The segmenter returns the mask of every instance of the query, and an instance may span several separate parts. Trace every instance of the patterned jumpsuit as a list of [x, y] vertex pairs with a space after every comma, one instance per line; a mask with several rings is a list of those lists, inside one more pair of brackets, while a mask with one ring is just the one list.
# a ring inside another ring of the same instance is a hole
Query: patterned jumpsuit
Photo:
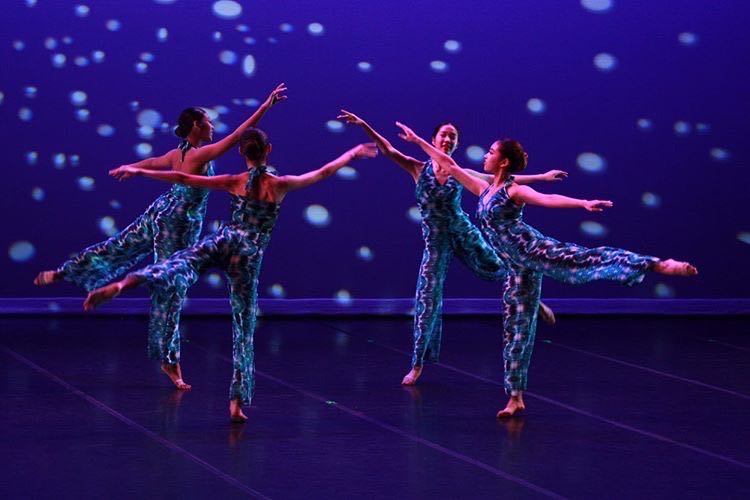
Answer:
[[510, 178], [493, 196], [486, 196], [489, 188], [480, 195], [477, 212], [480, 228], [509, 269], [503, 292], [504, 315], [503, 319], [504, 339], [504, 388], [510, 396], [527, 388], [527, 374], [534, 343], [542, 281], [544, 275], [563, 282], [576, 284], [599, 280], [614, 280], [629, 286], [641, 282], [645, 273], [660, 259], [610, 247], [588, 248], [570, 243], [563, 243], [545, 236], [522, 221], [523, 206], [518, 206], [508, 195], [507, 189], [514, 180]]
[[414, 349], [412, 359], [412, 367], [423, 365], [424, 361], [437, 362], [441, 346], [443, 289], [447, 270], [453, 255], [457, 255], [465, 265], [480, 277], [489, 280], [500, 280], [505, 277], [507, 270], [493, 249], [485, 240], [480, 231], [471, 222], [461, 207], [461, 198], [463, 186], [451, 176], [443, 186], [438, 181], [434, 173], [432, 160], [427, 160], [418, 179], [415, 192], [422, 219], [421, 226], [425, 246], [417, 280], [414, 326]]
[[[232, 208], [231, 221], [223, 224], [215, 233], [204, 238], [193, 246], [177, 252], [167, 259], [130, 274], [145, 279], [150, 289], [153, 307], [152, 318], [160, 325], [152, 331], [172, 331], [179, 322], [180, 313], [187, 291], [210, 266], [222, 269], [228, 278], [233, 326], [233, 373], [229, 396], [229, 400], [240, 399], [243, 404], [250, 404], [254, 386], [254, 368], [253, 335], [256, 326], [258, 277], [264, 252], [269, 242], [281, 205], [253, 199], [248, 196], [232, 196]], [[175, 346], [169, 337], [153, 338], [150, 344], [154, 349], [149, 353], [157, 359], [164, 360], [175, 353], [179, 354], [179, 345]], [[250, 194], [253, 181], [265, 172], [266, 166], [253, 169], [245, 188]]]

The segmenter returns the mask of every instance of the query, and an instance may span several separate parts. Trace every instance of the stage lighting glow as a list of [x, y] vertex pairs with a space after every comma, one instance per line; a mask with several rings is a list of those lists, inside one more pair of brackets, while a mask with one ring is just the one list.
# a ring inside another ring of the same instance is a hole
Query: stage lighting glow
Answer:
[[27, 86], [25, 87], [24, 88], [24, 93], [25, 97], [32, 99], [36, 97], [38, 91], [37, 87], [31, 86]]
[[89, 59], [84, 56], [76, 56], [74, 59], [74, 64], [79, 67], [84, 67], [88, 66], [90, 62]]
[[284, 288], [280, 283], [275, 283], [269, 287], [267, 291], [269, 295], [275, 298], [283, 298], [287, 295]]
[[467, 158], [471, 161], [477, 163], [482, 162], [485, 154], [485, 150], [481, 147], [477, 145], [472, 145], [467, 147], [465, 153]]
[[87, 102], [87, 96], [86, 92], [79, 90], [70, 93], [69, 96], [71, 104], [75, 106], [84, 106]]
[[413, 222], [419, 223], [422, 219], [420, 210], [417, 206], [413, 206], [408, 209], [407, 214], [407, 218]]
[[37, 4], [37, 0], [25, 0], [25, 3], [27, 7], [31, 8], [36, 6]]
[[163, 119], [162, 115], [157, 111], [153, 109], [148, 108], [143, 110], [139, 112], [136, 119], [138, 124], [141, 126], [146, 126], [155, 127], [159, 126]]
[[26, 162], [28, 165], [32, 166], [37, 164], [38, 158], [38, 153], [35, 151], [30, 151], [25, 154]]
[[13, 43], [13, 48], [17, 51], [21, 51], [25, 49], [25, 42], [21, 40], [14, 40]]
[[94, 50], [91, 54], [92, 61], [96, 63], [102, 63], [105, 59], [106, 55], [104, 51], [98, 50]]
[[330, 225], [331, 218], [328, 210], [323, 206], [319, 204], [312, 204], [307, 207], [304, 212], [304, 219], [311, 225], [317, 227], [324, 227]]
[[595, 56], [593, 61], [596, 68], [603, 72], [609, 72], [615, 69], [618, 63], [617, 58], [611, 54], [607, 53], [600, 53]]
[[149, 67], [147, 63], [140, 61], [134, 64], [134, 70], [139, 74], [143, 74], [147, 73]]
[[98, 222], [98, 226], [101, 232], [108, 236], [112, 236], [118, 232], [115, 222], [113, 218], [109, 216], [105, 216], [100, 218]]
[[54, 68], [61, 68], [65, 66], [66, 62], [67, 59], [65, 55], [61, 53], [55, 53], [51, 58], [51, 62]]
[[596, 238], [604, 237], [608, 233], [608, 229], [603, 225], [597, 222], [593, 221], [583, 221], [580, 225], [580, 229], [582, 233], [588, 236]]
[[154, 135], [154, 128], [150, 126], [146, 125], [145, 125], [138, 127], [137, 131], [140, 138], [145, 140], [149, 140], [153, 139]]
[[88, 16], [90, 12], [90, 8], [86, 5], [80, 4], [74, 7], [74, 11], [76, 16], [81, 18], [86, 17]]
[[361, 246], [356, 250], [356, 254], [359, 259], [366, 262], [371, 262], [374, 258], [374, 254], [370, 248], [366, 246]]
[[640, 130], [645, 131], [652, 130], [654, 125], [652, 120], [650, 119], [645, 118], [641, 118], [637, 120], [637, 125]]
[[120, 30], [122, 26], [122, 24], [119, 20], [115, 19], [111, 19], [107, 21], [105, 25], [108, 30], [112, 32], [116, 32]]
[[238, 57], [236, 53], [230, 50], [224, 50], [219, 53], [219, 59], [222, 63], [227, 65], [231, 65], [237, 63]]
[[723, 148], [715, 147], [710, 150], [710, 154], [711, 158], [717, 161], [726, 161], [730, 159], [731, 155], [728, 150]]
[[223, 281], [222, 276], [215, 272], [213, 273], [209, 273], [205, 278], [205, 282], [212, 288], [217, 289], [223, 286]]
[[289, 23], [283, 23], [279, 26], [279, 30], [283, 32], [284, 33], [290, 33], [294, 31], [293, 25]]
[[44, 47], [49, 50], [53, 50], [57, 48], [58, 46], [58, 40], [52, 37], [47, 37], [44, 42]]
[[242, 67], [243, 74], [248, 77], [250, 77], [254, 75], [256, 71], [256, 63], [255, 58], [251, 55], [246, 55], [243, 60]]
[[212, 9], [214, 14], [215, 15], [220, 18], [229, 20], [238, 18], [242, 13], [242, 6], [238, 2], [231, 0], [220, 0], [213, 3]]
[[337, 171], [336, 174], [339, 177], [346, 180], [353, 180], [357, 178], [358, 174], [357, 170], [352, 167], [348, 166], [344, 166]]
[[121, 202], [119, 200], [113, 199], [111, 201], [110, 199], [109, 205], [114, 209], [119, 210], [122, 206]]
[[68, 162], [69, 162], [71, 166], [78, 166], [79, 164], [80, 159], [79, 155], [75, 154], [72, 154], [68, 156]]
[[134, 148], [136, 154], [139, 158], [143, 159], [147, 158], [151, 156], [153, 152], [153, 148], [151, 144], [147, 143], [138, 143]]
[[600, 13], [607, 12], [612, 9], [613, 5], [613, 0], [581, 0], [581, 4], [583, 8], [591, 12]]
[[9, 257], [15, 262], [25, 262], [31, 260], [35, 254], [35, 248], [33, 244], [28, 241], [23, 240], [12, 243], [8, 250]]
[[62, 153], [57, 153], [52, 156], [52, 162], [54, 166], [56, 169], [60, 169], [64, 168], [67, 162], [66, 154]]
[[678, 40], [681, 45], [686, 46], [692, 46], [697, 45], [698, 41], [698, 37], [695, 33], [689, 32], [682, 32], [678, 34]]
[[673, 129], [676, 135], [680, 136], [684, 136], [688, 135], [692, 131], [692, 127], [688, 122], [682, 121], [678, 121], [673, 124]]
[[324, 34], [325, 30], [324, 26], [319, 23], [316, 22], [308, 24], [307, 29], [308, 33], [315, 36], [320, 36]]
[[737, 238], [740, 241], [749, 245], [750, 245], [750, 232], [746, 232], [744, 231], [738, 233]]
[[45, 191], [42, 188], [38, 187], [34, 187], [32, 190], [31, 195], [34, 200], [39, 202], [44, 200], [46, 195]]
[[92, 177], [86, 176], [77, 178], [77, 184], [79, 188], [84, 191], [90, 191], [94, 190], [95, 186], [95, 181]]
[[256, 43], [256, 39], [253, 37], [245, 37], [244, 39], [243, 37], [243, 42], [248, 45], [255, 45]]
[[667, 285], [663, 283], [657, 283], [654, 288], [654, 295], [659, 298], [671, 298], [675, 296], [674, 289]]
[[365, 61], [357, 62], [357, 66], [358, 70], [364, 73], [368, 73], [372, 71], [374, 66], [370, 63]]
[[430, 67], [433, 72], [440, 73], [444, 73], [448, 71], [449, 67], [447, 63], [441, 60], [434, 60], [430, 62]]
[[606, 160], [601, 156], [592, 152], [584, 152], [577, 156], [577, 165], [583, 170], [587, 172], [595, 173], [603, 171], [606, 167]]
[[214, 31], [212, 34], [212, 40], [213, 38], [214, 42], [218, 42], [222, 40], [223, 36], [221, 32], [219, 31]]
[[533, 114], [542, 114], [546, 111], [547, 107], [546, 102], [539, 98], [530, 98], [527, 102], [526, 106], [529, 112]]
[[338, 304], [343, 305], [351, 305], [352, 299], [350, 292], [344, 289], [340, 289], [342, 290], [337, 291], [335, 295], [335, 300]]
[[70, 36], [64, 36], [62, 39], [63, 43], [66, 45], [71, 45], [73, 42], [73, 38]]
[[150, 52], [142, 52], [139, 56], [140, 60], [146, 62], [153, 62], [155, 58], [154, 54]]
[[695, 128], [696, 132], [702, 135], [708, 134], [711, 130], [711, 128], [710, 124], [700, 122], [695, 124]]
[[159, 42], [166, 42], [168, 39], [169, 33], [167, 29], [168, 28], [162, 27], [156, 30], [156, 37]]
[[155, 3], [164, 5], [168, 5], [173, 4], [177, 2], [177, 0], [154, 0]]
[[336, 120], [328, 120], [326, 123], [326, 127], [330, 132], [339, 133], [343, 132], [344, 128], [345, 128], [343, 122]]
[[657, 208], [661, 206], [662, 202], [661, 197], [654, 193], [648, 192], [644, 192], [641, 197], [641, 201], [643, 206], [649, 208]]
[[261, 102], [257, 99], [253, 98], [247, 98], [242, 101], [244, 105], [248, 106], [249, 107], [257, 107], [260, 103]]
[[18, 116], [21, 121], [28, 122], [32, 120], [33, 118], [33, 111], [29, 108], [25, 107], [21, 107], [18, 112]]
[[109, 137], [113, 136], [115, 132], [115, 128], [112, 125], [108, 124], [100, 124], [97, 128], [97, 132], [100, 136], [105, 137]]
[[90, 112], [88, 109], [82, 108], [83, 109], [78, 109], [74, 112], [76, 117], [79, 121], [84, 122], [88, 121], [90, 117]]
[[443, 46], [446, 51], [450, 53], [459, 53], [462, 48], [462, 46], [460, 42], [456, 40], [448, 40], [444, 42]]
[[238, 24], [235, 28], [236, 31], [241, 33], [245, 33], [249, 31], [249, 27], [245, 24]]

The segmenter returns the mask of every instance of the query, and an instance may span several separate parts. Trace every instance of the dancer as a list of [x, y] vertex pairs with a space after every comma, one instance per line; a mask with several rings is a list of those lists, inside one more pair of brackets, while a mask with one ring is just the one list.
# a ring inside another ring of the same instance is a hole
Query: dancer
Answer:
[[503, 291], [504, 315], [504, 387], [510, 398], [505, 408], [497, 413], [498, 418], [509, 417], [525, 409], [523, 394], [527, 386], [527, 375], [536, 330], [537, 310], [543, 276], [574, 284], [607, 279], [630, 285], [641, 282], [647, 270], [669, 275], [689, 276], [697, 274], [697, 269], [688, 263], [670, 259], [664, 260], [610, 247], [587, 248], [576, 244], [564, 243], [545, 236], [522, 221], [524, 204], [531, 204], [551, 208], [583, 208], [594, 213], [613, 206], [612, 201], [575, 199], [559, 195], [546, 195], [517, 183], [514, 175], [526, 167], [528, 157], [520, 143], [511, 139], [502, 139], [493, 143], [484, 159], [484, 170], [494, 176], [491, 183], [473, 176], [457, 165], [453, 159], [418, 136], [409, 127], [397, 122], [402, 131], [400, 137], [419, 146], [454, 177], [479, 198], [477, 213], [482, 231], [509, 268]]
[[[175, 185], [151, 204], [142, 215], [124, 229], [108, 239], [85, 249], [54, 270], [40, 272], [34, 280], [34, 285], [43, 286], [62, 280], [66, 280], [84, 288], [87, 292], [111, 282], [149, 255], [153, 255], [154, 261], [160, 261], [198, 241], [206, 209], [208, 192], [205, 188]], [[282, 83], [277, 86], [253, 114], [228, 136], [213, 144], [202, 145], [212, 140], [214, 127], [206, 112], [200, 108], [187, 108], [180, 114], [175, 132], [182, 140], [179, 146], [162, 156], [145, 159], [126, 167], [148, 170], [167, 170], [194, 175], [213, 175], [213, 169], [210, 163], [236, 145], [243, 130], [256, 124], [275, 103], [285, 99], [286, 86]], [[162, 368], [178, 389], [189, 390], [191, 386], [183, 381], [179, 361], [179, 331], [176, 324], [165, 323], [157, 316], [166, 314], [160, 308], [160, 304], [153, 304], [149, 325], [148, 353], [155, 356], [162, 350], [160, 344], [168, 344], [170, 351]]]
[[138, 175], [195, 187], [223, 190], [233, 194], [231, 222], [224, 223], [217, 232], [186, 249], [177, 252], [167, 259], [130, 274], [122, 280], [90, 292], [84, 303], [84, 309], [89, 310], [129, 289], [145, 282], [149, 287], [154, 303], [164, 303], [169, 306], [164, 309], [171, 316], [164, 321], [177, 323], [186, 292], [208, 267], [219, 267], [225, 271], [229, 283], [233, 325], [233, 374], [230, 389], [230, 418], [236, 422], [244, 422], [247, 418], [242, 411], [242, 404], [250, 404], [254, 385], [253, 335], [256, 321], [258, 276], [263, 255], [279, 212], [280, 203], [288, 192], [306, 187], [328, 177], [354, 159], [373, 157], [378, 153], [374, 144], [360, 144], [322, 167], [301, 175], [274, 176], [266, 171], [266, 163], [271, 147], [266, 134], [259, 129], [249, 128], [243, 132], [240, 142], [240, 150], [245, 159], [247, 171], [241, 174], [206, 177], [190, 175], [179, 172], [161, 172], [126, 166], [112, 170], [110, 174], [122, 180]]
[[[462, 185], [450, 177], [450, 173], [437, 167], [433, 160], [421, 161], [404, 154], [357, 115], [342, 109], [338, 118], [361, 127], [385, 155], [409, 173], [416, 182], [416, 196], [421, 215], [421, 224], [425, 247], [418, 275], [414, 322], [414, 345], [410, 371], [402, 380], [402, 385], [414, 385], [422, 373], [425, 361], [437, 363], [441, 344], [443, 289], [448, 267], [454, 253], [478, 276], [487, 280], [503, 280], [507, 271], [502, 261], [485, 241], [481, 233], [471, 222], [461, 207]], [[432, 132], [432, 144], [449, 157], [458, 147], [458, 130], [452, 123], [440, 123]], [[543, 175], [518, 176], [518, 182], [525, 183], [562, 180], [568, 173], [558, 170], [551, 170]], [[555, 320], [552, 310], [540, 302], [540, 314], [545, 322], [552, 324]], [[474, 172], [478, 176], [487, 175]]]

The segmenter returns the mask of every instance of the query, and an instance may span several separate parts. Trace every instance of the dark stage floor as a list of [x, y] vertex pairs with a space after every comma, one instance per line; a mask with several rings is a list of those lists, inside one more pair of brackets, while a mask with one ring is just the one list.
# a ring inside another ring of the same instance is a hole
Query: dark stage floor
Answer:
[[445, 321], [442, 364], [428, 365], [416, 389], [401, 388], [400, 379], [408, 371], [411, 323], [408, 319], [263, 319], [256, 334], [257, 390], [247, 425], [231, 425], [226, 402], [231, 366], [229, 318], [186, 317], [182, 364], [186, 380], [195, 386], [190, 393], [176, 392], [145, 354], [145, 318], [90, 317], [0, 318], [1, 399], [2, 403], [0, 498], [229, 498], [249, 496], [276, 498], [525, 498], [549, 496], [579, 498], [750, 498], [750, 317], [709, 318], [561, 317], [556, 327], [540, 326], [532, 365], [526, 415], [506, 421], [494, 419], [502, 404], [499, 319], [454, 317]]

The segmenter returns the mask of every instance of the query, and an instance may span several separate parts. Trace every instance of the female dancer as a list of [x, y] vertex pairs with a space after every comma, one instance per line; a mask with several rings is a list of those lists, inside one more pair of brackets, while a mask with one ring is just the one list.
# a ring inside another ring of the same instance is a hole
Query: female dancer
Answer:
[[322, 167], [301, 175], [274, 176], [266, 171], [266, 162], [272, 147], [265, 133], [255, 128], [247, 128], [240, 139], [240, 150], [246, 161], [247, 171], [241, 174], [206, 177], [190, 175], [179, 172], [161, 172], [126, 166], [112, 170], [110, 174], [121, 179], [139, 175], [195, 187], [223, 190], [233, 194], [231, 222], [224, 223], [218, 231], [190, 247], [177, 252], [167, 259], [130, 274], [122, 280], [90, 292], [84, 303], [84, 309], [89, 310], [131, 288], [147, 282], [154, 301], [167, 303], [171, 321], [177, 322], [187, 289], [194, 284], [208, 267], [218, 267], [224, 270], [228, 277], [233, 318], [233, 375], [230, 387], [230, 418], [236, 422], [244, 422], [247, 418], [242, 411], [242, 404], [250, 404], [254, 385], [253, 333], [255, 328], [257, 307], [257, 282], [263, 255], [279, 212], [280, 203], [288, 192], [306, 187], [328, 177], [354, 159], [373, 157], [378, 153], [374, 144], [360, 144]]
[[[178, 250], [188, 247], [198, 240], [206, 210], [208, 190], [198, 187], [175, 185], [151, 204], [142, 215], [124, 229], [108, 239], [85, 249], [54, 270], [39, 272], [33, 284], [44, 286], [62, 280], [69, 281], [89, 291], [110, 282], [152, 253], [155, 261], [163, 260]], [[244, 128], [257, 124], [267, 111], [277, 102], [285, 99], [286, 86], [282, 83], [275, 88], [252, 116], [226, 137], [213, 144], [202, 145], [212, 139], [214, 126], [204, 110], [195, 107], [185, 109], [180, 115], [175, 133], [182, 140], [179, 146], [162, 156], [150, 158], [125, 166], [147, 170], [170, 170], [193, 175], [214, 175], [210, 162], [236, 145]], [[162, 321], [167, 314], [159, 303], [153, 303], [149, 324], [149, 337], [148, 350], [151, 356], [161, 357], [162, 346], [168, 346], [169, 351], [161, 367], [178, 389], [188, 390], [191, 386], [183, 381], [179, 361], [180, 339], [177, 324]]]
[[480, 196], [477, 214], [482, 230], [494, 248], [507, 264], [509, 269], [503, 292], [504, 312], [504, 387], [510, 398], [505, 408], [497, 413], [498, 418], [509, 417], [525, 409], [523, 394], [527, 385], [527, 375], [536, 329], [537, 311], [543, 275], [569, 283], [583, 283], [595, 280], [608, 279], [631, 285], [641, 282], [647, 270], [664, 274], [686, 276], [697, 274], [697, 269], [688, 263], [642, 255], [611, 247], [586, 248], [575, 244], [563, 243], [543, 235], [522, 221], [523, 208], [526, 203], [552, 208], [583, 208], [592, 212], [598, 212], [613, 205], [609, 200], [585, 200], [539, 193], [527, 186], [519, 185], [513, 175], [526, 167], [528, 157], [520, 143], [511, 139], [497, 140], [491, 147], [484, 160], [484, 170], [494, 175], [491, 183], [473, 176], [457, 165], [453, 159], [414, 134], [411, 129], [397, 122], [403, 132], [400, 137], [419, 146], [475, 195]]
[[[454, 253], [479, 277], [489, 280], [503, 280], [507, 270], [497, 255], [485, 241], [481, 233], [471, 222], [461, 207], [462, 186], [450, 177], [450, 173], [436, 167], [432, 160], [421, 161], [404, 154], [357, 115], [342, 109], [338, 118], [362, 127], [383, 153], [409, 173], [416, 182], [416, 196], [422, 218], [421, 225], [425, 246], [418, 276], [414, 323], [414, 346], [410, 372], [402, 380], [402, 385], [414, 385], [423, 371], [424, 360], [437, 363], [441, 344], [443, 288], [448, 266]], [[458, 146], [458, 130], [452, 123], [441, 123], [432, 132], [432, 144], [449, 157]], [[518, 176], [518, 182], [529, 183], [542, 180], [549, 181], [561, 180], [568, 174], [559, 170], [552, 170], [542, 175]], [[540, 315], [545, 322], [554, 323], [554, 313], [540, 301]]]

